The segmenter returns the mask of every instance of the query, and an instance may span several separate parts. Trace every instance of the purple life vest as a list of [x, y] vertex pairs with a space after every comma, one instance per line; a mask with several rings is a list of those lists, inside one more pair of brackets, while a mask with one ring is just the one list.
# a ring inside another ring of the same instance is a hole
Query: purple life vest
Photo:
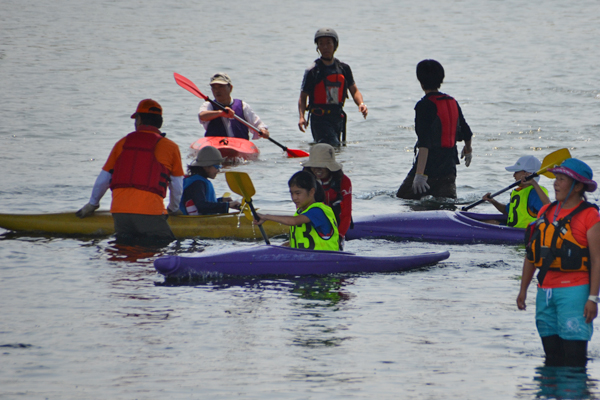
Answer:
[[[211, 120], [205, 133], [205, 137], [213, 136], [220, 137], [227, 137], [228, 135], [222, 120], [221, 117]], [[231, 119], [230, 122], [233, 134], [233, 137], [249, 140], [249, 133], [247, 127], [236, 119]], [[244, 120], [242, 100], [234, 99], [232, 105], [229, 106], [234, 112], [238, 116]]]

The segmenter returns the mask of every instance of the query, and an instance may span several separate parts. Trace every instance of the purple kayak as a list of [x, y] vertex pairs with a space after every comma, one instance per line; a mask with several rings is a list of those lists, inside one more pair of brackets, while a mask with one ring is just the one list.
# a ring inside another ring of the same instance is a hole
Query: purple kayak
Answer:
[[402, 271], [433, 264], [448, 258], [450, 252], [426, 253], [410, 256], [382, 257], [365, 257], [346, 252], [303, 250], [271, 245], [260, 245], [241, 249], [218, 253], [204, 254], [194, 257], [167, 256], [156, 259], [154, 265], [156, 270], [167, 277], [188, 278], [207, 277], [223, 275], [247, 276], [268, 275], [319, 275], [341, 273], [388, 272]]
[[[455, 243], [477, 243], [522, 244], [524, 240], [524, 229], [508, 227], [501, 224], [506, 223], [506, 217], [498, 214], [482, 214], [458, 211], [436, 210], [434, 211], [421, 211], [381, 215], [354, 217], [354, 229], [349, 229], [346, 235], [346, 240], [365, 238], [387, 238], [392, 239]], [[497, 225], [485, 222], [487, 220], [493, 220], [501, 223]]]

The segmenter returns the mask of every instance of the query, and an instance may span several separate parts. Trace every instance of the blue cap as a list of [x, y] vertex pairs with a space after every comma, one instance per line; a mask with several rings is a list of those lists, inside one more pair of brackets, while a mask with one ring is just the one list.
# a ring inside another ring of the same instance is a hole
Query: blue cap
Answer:
[[547, 170], [553, 173], [559, 173], [564, 174], [579, 182], [583, 183], [585, 186], [585, 191], [590, 192], [594, 192], [597, 187], [597, 183], [592, 180], [593, 176], [593, 170], [584, 162], [574, 158], [570, 158], [562, 162], [560, 166]]

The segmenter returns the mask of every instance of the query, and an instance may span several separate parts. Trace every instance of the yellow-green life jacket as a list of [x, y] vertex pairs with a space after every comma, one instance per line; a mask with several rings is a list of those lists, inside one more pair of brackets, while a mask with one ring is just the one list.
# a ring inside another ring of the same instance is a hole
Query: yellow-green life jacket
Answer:
[[295, 248], [303, 249], [322, 250], [339, 251], [339, 234], [336, 219], [333, 210], [328, 206], [319, 202], [315, 202], [300, 213], [296, 212], [294, 216], [300, 215], [305, 213], [312, 208], [318, 208], [322, 210], [333, 227], [333, 234], [327, 239], [321, 237], [311, 223], [304, 224], [290, 227], [290, 247]]

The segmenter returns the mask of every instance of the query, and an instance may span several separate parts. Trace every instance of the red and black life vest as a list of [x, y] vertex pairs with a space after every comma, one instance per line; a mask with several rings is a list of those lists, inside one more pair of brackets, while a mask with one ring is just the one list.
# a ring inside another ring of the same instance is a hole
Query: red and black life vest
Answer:
[[134, 188], [151, 192], [159, 195], [164, 198], [166, 195], [168, 184], [170, 180], [170, 173], [168, 169], [155, 158], [155, 150], [157, 143], [163, 138], [159, 135], [151, 132], [136, 131], [127, 135], [124, 143], [122, 152], [119, 156], [112, 172], [112, 177], [110, 186], [111, 190], [119, 188]]
[[431, 101], [436, 105], [437, 111], [437, 116], [441, 124], [441, 148], [453, 148], [456, 144], [456, 136], [459, 120], [458, 106], [456, 100], [450, 96], [442, 93], [437, 93], [427, 96], [427, 99]]
[[341, 108], [344, 104], [347, 94], [347, 90], [346, 79], [344, 75], [339, 61], [336, 58], [333, 65], [336, 73], [325, 75], [324, 71], [326, 67], [320, 59], [315, 61], [316, 75], [316, 80], [317, 82], [311, 95], [310, 93], [310, 106], [315, 106], [319, 107], [328, 106], [337, 106]]

